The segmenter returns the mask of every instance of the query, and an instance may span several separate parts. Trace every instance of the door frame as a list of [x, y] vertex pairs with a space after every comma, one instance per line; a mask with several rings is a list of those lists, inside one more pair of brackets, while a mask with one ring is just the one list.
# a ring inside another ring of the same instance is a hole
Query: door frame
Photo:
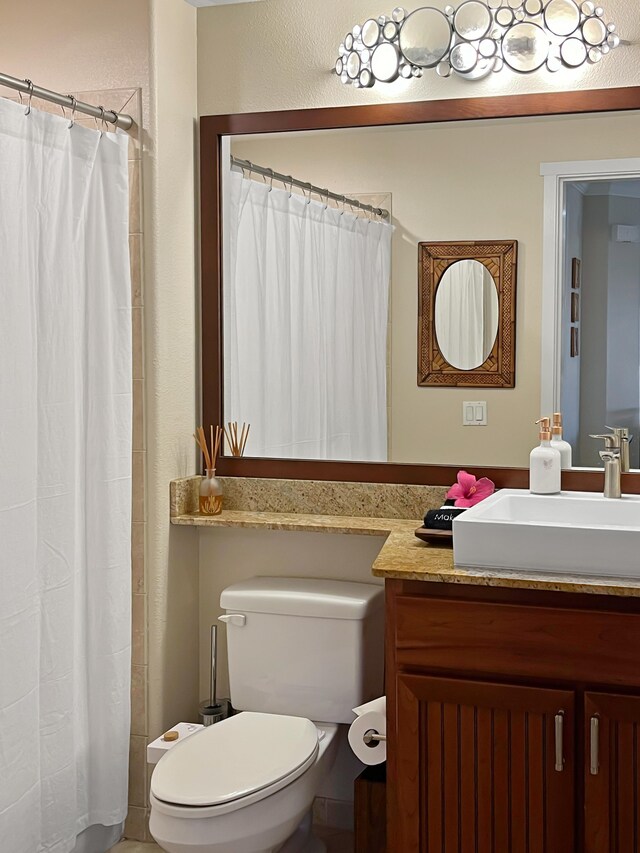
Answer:
[[631, 158], [541, 163], [540, 173], [544, 180], [543, 224], [541, 379], [541, 412], [560, 411], [562, 371], [562, 295], [564, 266], [565, 208], [565, 188], [568, 183], [631, 179], [640, 179], [640, 158]]

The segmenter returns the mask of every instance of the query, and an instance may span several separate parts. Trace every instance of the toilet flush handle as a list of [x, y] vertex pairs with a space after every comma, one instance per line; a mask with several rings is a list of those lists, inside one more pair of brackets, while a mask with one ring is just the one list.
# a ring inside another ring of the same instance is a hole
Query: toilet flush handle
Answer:
[[219, 621], [241, 627], [246, 624], [246, 617], [244, 614], [234, 613], [223, 615], [218, 617]]

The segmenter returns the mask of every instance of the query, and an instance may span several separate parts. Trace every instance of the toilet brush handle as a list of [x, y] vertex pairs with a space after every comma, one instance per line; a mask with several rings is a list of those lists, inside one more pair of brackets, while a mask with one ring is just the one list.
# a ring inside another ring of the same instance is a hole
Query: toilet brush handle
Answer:
[[215, 624], [211, 626], [210, 645], [210, 663], [211, 667], [210, 674], [210, 705], [213, 706], [216, 704], [216, 691], [217, 649], [217, 627]]

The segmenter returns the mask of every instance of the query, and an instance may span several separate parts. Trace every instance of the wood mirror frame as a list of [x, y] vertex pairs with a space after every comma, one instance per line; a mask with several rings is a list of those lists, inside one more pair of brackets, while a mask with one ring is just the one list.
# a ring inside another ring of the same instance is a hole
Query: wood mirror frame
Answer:
[[[418, 314], [418, 387], [515, 388], [517, 245], [515, 240], [490, 241], [436, 242], [418, 244], [419, 285]], [[493, 345], [484, 362], [473, 369], [460, 369], [448, 363], [438, 338], [436, 327], [436, 299], [446, 271], [461, 260], [476, 260], [489, 271], [497, 292], [497, 329]]]
[[[205, 424], [223, 424], [222, 268], [221, 173], [222, 137], [235, 135], [478, 120], [640, 110], [640, 86], [608, 89], [428, 101], [223, 115], [203, 116], [200, 121], [202, 383], [202, 417]], [[220, 476], [255, 477], [439, 485], [449, 485], [454, 482], [458, 468], [465, 465], [479, 476], [489, 476], [500, 487], [527, 488], [529, 469], [470, 465], [469, 460], [461, 459], [459, 465], [379, 463], [252, 458], [220, 456], [216, 470]], [[596, 491], [602, 489], [603, 475], [601, 471], [568, 471], [563, 474], [563, 488]], [[640, 494], [640, 473], [623, 474], [623, 492]]]

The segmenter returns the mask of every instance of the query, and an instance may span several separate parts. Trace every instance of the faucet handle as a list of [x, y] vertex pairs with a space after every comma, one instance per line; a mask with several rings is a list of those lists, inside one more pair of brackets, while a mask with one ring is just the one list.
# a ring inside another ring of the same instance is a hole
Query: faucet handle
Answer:
[[590, 434], [590, 438], [597, 439], [603, 439], [605, 442], [605, 450], [620, 450], [621, 446], [621, 437], [615, 432], [607, 434]]
[[625, 442], [629, 444], [633, 441], [633, 435], [630, 435], [629, 428], [625, 427], [614, 427], [606, 426], [607, 429], [611, 430], [611, 432], [620, 438], [621, 443]]
[[614, 434], [619, 436], [622, 439], [629, 439], [629, 429], [626, 427], [611, 427], [605, 424], [605, 428], [609, 430]]

